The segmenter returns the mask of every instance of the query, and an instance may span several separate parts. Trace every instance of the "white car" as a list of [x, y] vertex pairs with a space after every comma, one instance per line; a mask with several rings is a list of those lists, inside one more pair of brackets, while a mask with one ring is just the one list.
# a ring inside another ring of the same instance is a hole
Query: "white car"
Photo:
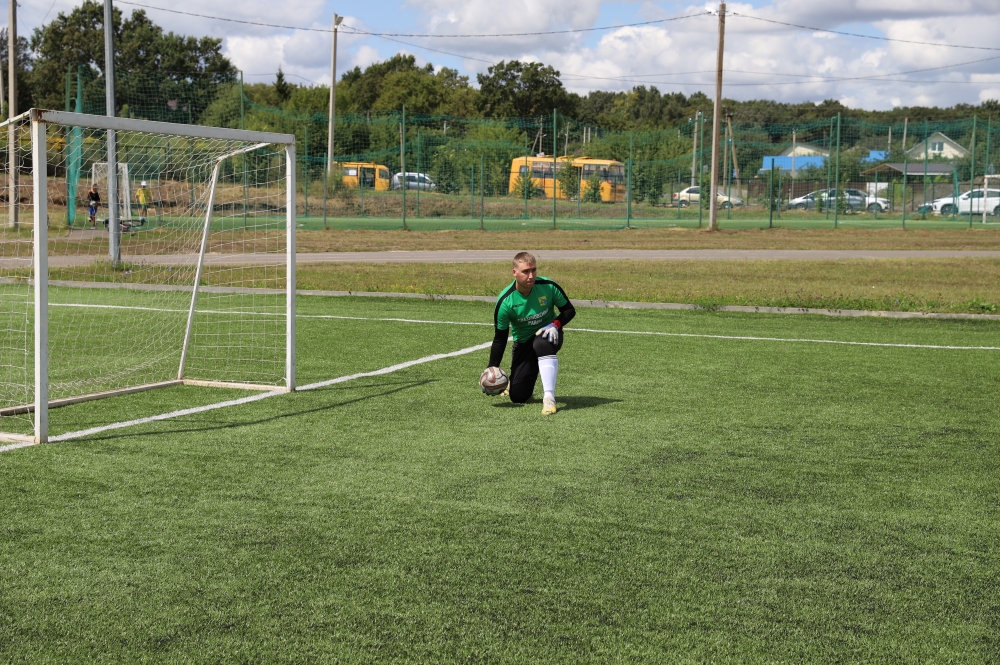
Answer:
[[[675, 192], [672, 197], [673, 203], [679, 207], [686, 207], [692, 203], [700, 201], [700, 189], [697, 185], [683, 189], [679, 192]], [[741, 206], [745, 203], [743, 199], [734, 195], [728, 196], [720, 189], [717, 194], [717, 204], [724, 209], [736, 206]]]
[[[971, 213], [982, 215], [984, 208], [984, 193], [982, 189], [977, 189], [961, 194], [957, 198], [950, 196], [937, 199], [927, 205], [933, 213], [942, 215], [963, 214]], [[986, 191], [985, 204], [986, 213], [994, 215], [1000, 215], [1000, 190], [991, 189]]]

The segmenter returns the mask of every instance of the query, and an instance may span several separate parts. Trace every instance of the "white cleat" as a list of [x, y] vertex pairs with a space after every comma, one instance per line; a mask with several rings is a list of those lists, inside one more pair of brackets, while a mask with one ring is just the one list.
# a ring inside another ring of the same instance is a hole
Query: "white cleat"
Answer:
[[554, 415], [557, 411], [556, 401], [552, 398], [545, 397], [543, 400], [542, 416]]

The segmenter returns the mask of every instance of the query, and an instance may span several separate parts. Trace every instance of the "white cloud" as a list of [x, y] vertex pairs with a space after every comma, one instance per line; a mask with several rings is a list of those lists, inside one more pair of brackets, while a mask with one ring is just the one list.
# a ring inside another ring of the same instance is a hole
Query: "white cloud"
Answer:
[[992, 88], [988, 88], [980, 90], [979, 95], [978, 102], [984, 102], [988, 100], [1000, 100], [1000, 87], [996, 87]]
[[[991, 35], [1000, 34], [1000, 4], [994, 0], [898, 0], [892, 4], [857, 0], [841, 0], [836, 3], [811, 0], [771, 0], [757, 8], [746, 2], [728, 3], [725, 96], [738, 99], [772, 99], [791, 102], [834, 98], [851, 105], [878, 108], [924, 104], [944, 106], [1000, 97], [1000, 59], [922, 73], [899, 73], [982, 59], [1000, 53], [861, 39], [810, 31], [749, 19], [751, 15], [791, 23], [913, 41], [994, 46]], [[625, 90], [642, 82], [668, 92], [712, 91], [716, 38], [716, 18], [705, 17], [636, 28], [619, 28], [602, 33], [543, 35], [501, 38], [400, 39], [456, 54], [459, 59], [340, 30], [338, 70], [362, 67], [400, 51], [414, 53], [420, 61], [457, 66], [473, 79], [491, 63], [504, 59], [538, 60], [562, 70], [567, 87], [580, 93], [594, 89]], [[510, 0], [502, 4], [461, 0], [385, 0], [356, 7], [344, 24], [368, 30], [390, 28], [395, 32], [470, 33], [539, 32], [659, 19], [717, 8], [717, 3], [693, 4], [600, 0]], [[253, 80], [267, 80], [280, 66], [288, 75], [328, 84], [331, 35], [325, 32], [291, 31], [147, 10], [151, 18], [166, 29], [185, 35], [209, 35], [224, 38], [224, 52]], [[173, 0], [170, 8], [253, 21], [328, 29], [333, 8], [326, 0], [296, 0], [294, 10], [263, 0], [221, 0], [209, 5], [200, 0]], [[45, 2], [21, 5], [20, 33], [26, 34], [40, 22], [48, 8]], [[72, 9], [80, 0], [58, 0], [47, 20]], [[843, 80], [879, 75], [886, 80]], [[121, 5], [123, 12], [132, 12], [133, 6]]]

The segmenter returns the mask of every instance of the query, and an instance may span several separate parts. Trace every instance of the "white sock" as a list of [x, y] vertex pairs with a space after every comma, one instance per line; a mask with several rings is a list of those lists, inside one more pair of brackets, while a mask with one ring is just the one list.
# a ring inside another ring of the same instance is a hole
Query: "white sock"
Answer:
[[558, 358], [553, 354], [548, 356], [543, 356], [538, 358], [538, 364], [545, 398], [555, 399], [555, 392], [558, 369]]

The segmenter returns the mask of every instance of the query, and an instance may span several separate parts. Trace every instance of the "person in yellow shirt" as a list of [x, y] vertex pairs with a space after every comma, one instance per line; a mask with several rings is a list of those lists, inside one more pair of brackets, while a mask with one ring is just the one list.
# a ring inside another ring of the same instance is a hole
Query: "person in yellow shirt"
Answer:
[[140, 186], [136, 192], [136, 198], [137, 202], [140, 207], [140, 225], [144, 225], [147, 222], [148, 208], [152, 200], [151, 192], [146, 181], [142, 181]]

